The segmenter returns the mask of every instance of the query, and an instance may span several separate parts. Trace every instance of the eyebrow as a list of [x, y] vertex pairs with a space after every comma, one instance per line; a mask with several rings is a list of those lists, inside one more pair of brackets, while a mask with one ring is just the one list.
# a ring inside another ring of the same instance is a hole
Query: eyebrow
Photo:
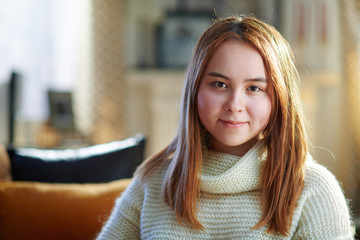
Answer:
[[216, 72], [210, 72], [206, 75], [211, 76], [218, 77], [228, 80], [230, 80], [230, 78], [220, 73]]
[[[266, 78], [262, 77], [258, 77], [256, 78], [250, 78], [245, 80], [245, 82], [263, 82], [267, 83], [268, 82]], [[211, 72], [207, 73], [208, 76], [212, 76], [222, 78], [228, 80], [230, 80], [230, 78], [220, 73], [216, 72]]]

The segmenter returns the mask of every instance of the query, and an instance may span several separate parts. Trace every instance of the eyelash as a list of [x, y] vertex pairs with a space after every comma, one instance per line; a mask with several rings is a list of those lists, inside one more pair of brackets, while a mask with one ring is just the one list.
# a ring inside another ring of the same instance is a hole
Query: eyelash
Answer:
[[[261, 88], [257, 86], [251, 86], [247, 89], [250, 90], [252, 92], [256, 92], [261, 91]], [[256, 90], [253, 89], [256, 88]]]
[[217, 88], [227, 88], [227, 87], [226, 83], [220, 81], [217, 81], [213, 82], [213, 85]]
[[[220, 81], [216, 81], [212, 83], [216, 88], [228, 88], [227, 84], [223, 82]], [[246, 89], [249, 90], [251, 92], [257, 92], [263, 90], [260, 87], [256, 86], [252, 85], [254, 86], [250, 86]]]

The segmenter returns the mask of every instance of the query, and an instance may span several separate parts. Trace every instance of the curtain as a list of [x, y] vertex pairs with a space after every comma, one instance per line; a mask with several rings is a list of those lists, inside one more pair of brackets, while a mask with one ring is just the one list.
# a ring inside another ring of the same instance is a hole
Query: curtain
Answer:
[[356, 0], [345, 0], [341, 2], [342, 27], [343, 66], [342, 103], [342, 123], [343, 133], [341, 141], [338, 142], [342, 144], [342, 154], [341, 159], [344, 163], [341, 176], [345, 193], [350, 200], [350, 204], [356, 216], [360, 216], [360, 127], [360, 2]]
[[124, 36], [123, 25], [123, 1], [117, 0], [89, 0], [82, 11], [82, 28], [80, 32], [79, 42], [80, 54], [82, 61], [79, 61], [79, 77], [74, 94], [75, 104], [75, 120], [80, 131], [89, 138], [92, 144], [107, 142], [124, 138], [125, 136], [124, 115], [126, 87], [124, 58], [122, 49]]
[[0, 121], [0, 142], [6, 142], [7, 128], [6, 120], [7, 108], [6, 100], [7, 86], [12, 71], [16, 71], [21, 74], [22, 78], [17, 90], [18, 98], [16, 121], [27, 125], [17, 132], [17, 142], [27, 146], [35, 144], [34, 134], [26, 123], [46, 121], [49, 113], [47, 94], [48, 88], [65, 91], [71, 91], [76, 81], [75, 66], [76, 56], [76, 38], [77, 14], [85, 0], [74, 1], [70, 0], [59, 1], [55, 0], [14, 0], [10, 1], [0, 0], [0, 81], [1, 97], [0, 110], [1, 114]]
[[18, 92], [20, 96], [20, 103], [16, 114], [17, 128], [16, 141], [19, 146], [35, 146], [40, 145], [36, 135], [45, 135], [37, 130], [37, 124], [46, 123], [49, 117], [48, 90], [63, 91], [69, 91], [73, 93], [73, 104], [75, 121], [77, 129], [88, 143], [101, 143], [124, 138], [123, 114], [124, 98], [126, 91], [122, 50], [123, 40], [123, 1], [119, 0], [14, 0], [10, 1], [0, 0], [0, 86], [1, 98], [0, 109], [1, 113], [0, 124], [0, 143], [6, 141], [6, 124], [4, 120], [7, 106], [4, 102], [6, 90], [5, 84], [9, 80], [11, 71], [16, 70], [23, 76]]

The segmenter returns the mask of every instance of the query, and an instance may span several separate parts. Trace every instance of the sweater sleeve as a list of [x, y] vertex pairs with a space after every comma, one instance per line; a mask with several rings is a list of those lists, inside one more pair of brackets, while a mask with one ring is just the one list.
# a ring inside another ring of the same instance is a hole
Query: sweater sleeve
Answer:
[[140, 231], [139, 227], [140, 223], [140, 213], [144, 194], [139, 180], [135, 178], [123, 193], [120, 198], [117, 199], [115, 205], [109, 218], [96, 239], [99, 240], [132, 239], [140, 239]]
[[350, 224], [350, 216], [348, 206], [342, 190], [334, 176], [324, 167], [316, 164], [315, 167], [310, 167], [307, 171], [305, 179], [304, 191], [308, 193], [306, 198], [303, 201], [303, 206], [299, 222], [293, 239], [324, 239], [328, 240], [337, 239], [353, 239]]

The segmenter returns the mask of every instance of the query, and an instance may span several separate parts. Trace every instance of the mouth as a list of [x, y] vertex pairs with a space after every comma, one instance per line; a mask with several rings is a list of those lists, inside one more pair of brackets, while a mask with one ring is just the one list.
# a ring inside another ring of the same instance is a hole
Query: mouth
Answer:
[[244, 126], [245, 124], [249, 124], [248, 123], [247, 121], [240, 121], [224, 120], [220, 120], [222, 119], [218, 120], [224, 125], [227, 127], [232, 128], [238, 128]]

